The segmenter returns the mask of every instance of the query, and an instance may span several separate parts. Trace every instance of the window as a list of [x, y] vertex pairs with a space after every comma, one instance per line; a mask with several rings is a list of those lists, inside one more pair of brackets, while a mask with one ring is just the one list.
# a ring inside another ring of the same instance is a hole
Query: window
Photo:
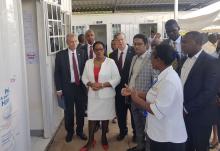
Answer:
[[52, 54], [57, 52], [58, 51], [62, 50], [65, 46], [65, 26], [65, 22], [64, 13], [61, 12], [61, 8], [60, 5], [49, 4], [48, 2], [47, 6], [48, 18], [48, 30], [49, 46], [49, 50], [48, 54]]
[[121, 32], [121, 24], [112, 24], [112, 39], [113, 39], [115, 34], [119, 32]]
[[81, 34], [85, 34], [86, 30], [85, 27], [86, 29], [86, 27], [82, 25], [83, 26], [72, 26], [72, 32], [76, 34], [77, 35]]

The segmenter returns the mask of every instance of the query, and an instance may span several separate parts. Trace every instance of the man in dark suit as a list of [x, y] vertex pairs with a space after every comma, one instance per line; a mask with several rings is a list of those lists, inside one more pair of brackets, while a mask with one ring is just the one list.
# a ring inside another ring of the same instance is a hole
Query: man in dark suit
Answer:
[[127, 123], [127, 114], [128, 108], [130, 111], [132, 124], [133, 132], [134, 133], [133, 137], [135, 140], [135, 131], [132, 113], [131, 111], [131, 107], [130, 103], [127, 102], [125, 97], [121, 95], [121, 89], [125, 87], [123, 86], [128, 83], [129, 72], [132, 59], [135, 54], [133, 47], [127, 45], [126, 38], [124, 33], [117, 33], [115, 36], [115, 38], [117, 42], [118, 49], [112, 52], [112, 53], [108, 56], [113, 59], [118, 67], [120, 74], [121, 78], [121, 82], [120, 83], [116, 88], [116, 98], [115, 96], [116, 102], [116, 111], [118, 122], [118, 124], [120, 131], [119, 135], [117, 136], [117, 140], [123, 140], [125, 136], [126, 136], [128, 132]]
[[84, 34], [80, 34], [79, 36], [78, 34], [78, 40], [79, 42], [76, 49], [78, 49], [76, 50], [80, 49], [80, 47], [82, 47], [85, 43], [85, 35]]
[[75, 104], [76, 114], [76, 133], [82, 140], [86, 140], [87, 138], [85, 134], [83, 133], [84, 119], [84, 103], [86, 98], [85, 89], [85, 88], [83, 84], [80, 79], [83, 72], [83, 57], [81, 52], [76, 50], [77, 43], [77, 39], [76, 35], [72, 34], [68, 34], [66, 38], [67, 46], [68, 44], [68, 49], [63, 50], [57, 53], [55, 61], [55, 83], [58, 97], [60, 97], [64, 96], [66, 109], [64, 111], [65, 128], [67, 132], [66, 138], [66, 142], [70, 142], [72, 139], [74, 132], [74, 106]]
[[173, 47], [176, 51], [176, 58], [173, 63], [173, 67], [178, 74], [180, 75], [180, 72], [183, 64], [186, 58], [186, 55], [183, 54], [181, 47], [181, 38], [182, 38], [179, 33], [180, 28], [178, 24], [175, 19], [171, 19], [169, 20], [165, 23], [165, 27], [167, 35], [169, 38], [164, 40], [162, 43], [164, 44], [168, 44]]
[[86, 60], [91, 59], [95, 57], [95, 55], [93, 51], [93, 45], [95, 42], [95, 34], [93, 30], [90, 29], [86, 31], [85, 34], [86, 44], [82, 46], [81, 45], [80, 51], [84, 51], [83, 52], [84, 61], [88, 61]]
[[182, 50], [189, 56], [183, 65], [181, 72], [181, 79], [183, 84], [184, 90], [184, 118], [186, 126], [188, 137], [186, 145], [186, 151], [208, 151], [209, 141], [213, 121], [215, 117], [216, 111], [216, 107], [215, 103], [217, 91], [219, 84], [219, 75], [216, 64], [217, 60], [213, 57], [207, 54], [202, 48], [202, 37], [200, 33], [196, 31], [192, 31], [187, 33], [182, 39]]

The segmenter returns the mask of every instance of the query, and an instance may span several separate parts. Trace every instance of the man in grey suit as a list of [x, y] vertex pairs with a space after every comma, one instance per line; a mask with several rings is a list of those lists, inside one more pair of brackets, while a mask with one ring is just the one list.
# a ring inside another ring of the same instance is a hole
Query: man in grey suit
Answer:
[[[138, 34], [134, 36], [133, 41], [134, 49], [136, 54], [133, 58], [131, 64], [129, 75], [129, 78], [128, 85], [127, 87], [122, 89], [122, 95], [124, 95], [123, 92], [132, 88], [134, 88], [139, 91], [143, 92], [147, 92], [151, 86], [156, 75], [152, 67], [149, 49], [148, 41], [146, 37], [142, 34]], [[145, 133], [144, 133], [146, 118], [144, 114], [144, 110], [139, 106], [132, 101], [131, 104], [132, 113], [133, 115], [136, 134], [136, 140], [137, 146], [134, 147], [127, 150], [128, 151], [144, 151], [148, 151], [150, 150], [149, 145], [149, 139], [147, 136], [146, 140], [148, 145], [145, 144]]]

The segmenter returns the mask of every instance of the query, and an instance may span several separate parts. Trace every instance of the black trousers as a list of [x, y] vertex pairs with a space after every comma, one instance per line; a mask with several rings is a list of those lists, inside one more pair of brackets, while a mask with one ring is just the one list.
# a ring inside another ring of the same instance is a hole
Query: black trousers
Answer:
[[65, 128], [68, 134], [69, 133], [74, 133], [74, 106], [76, 110], [76, 125], [77, 125], [76, 129], [76, 133], [79, 134], [83, 133], [84, 119], [85, 108], [86, 96], [85, 92], [83, 88], [83, 86], [81, 83], [79, 86], [75, 84], [69, 84], [66, 88], [64, 92], [64, 96], [65, 100], [66, 109], [64, 112]]
[[127, 134], [128, 130], [127, 123], [127, 113], [129, 109], [131, 116], [131, 120], [133, 132], [134, 135], [136, 135], [135, 132], [135, 128], [134, 124], [133, 115], [131, 109], [131, 104], [126, 102], [125, 99], [125, 97], [117, 93], [116, 98], [116, 112], [118, 123], [119, 128], [120, 130], [120, 134]]
[[150, 141], [150, 151], [185, 151], [185, 143], [179, 143], [163, 142], [158, 142], [151, 140]]
[[210, 125], [199, 125], [197, 124], [193, 121], [189, 121], [185, 120], [186, 127], [187, 131], [188, 138], [186, 144], [186, 151], [208, 151], [209, 144], [209, 140], [211, 133], [212, 127], [211, 123]]

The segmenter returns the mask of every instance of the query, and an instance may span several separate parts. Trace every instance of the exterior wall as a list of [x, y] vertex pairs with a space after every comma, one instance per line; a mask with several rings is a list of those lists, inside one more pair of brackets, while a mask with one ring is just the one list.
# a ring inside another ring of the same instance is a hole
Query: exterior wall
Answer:
[[[57, 104], [57, 100], [55, 90], [53, 74], [54, 76], [54, 67], [55, 53], [51, 54], [48, 53], [49, 49], [48, 32], [49, 34], [47, 24], [48, 24], [47, 15], [47, 2], [51, 4], [58, 4], [52, 0], [22, 0], [23, 11], [24, 23], [25, 30], [24, 31], [24, 38], [26, 42], [26, 55], [29, 54], [29, 50], [33, 50], [36, 58], [32, 63], [26, 62], [27, 69], [28, 89], [28, 96], [30, 111], [30, 126], [31, 134], [37, 136], [43, 136], [46, 138], [51, 138], [54, 134], [63, 118], [63, 110], [59, 108]], [[71, 14], [71, 0], [62, 0], [61, 11], [66, 14]], [[33, 39], [30, 41], [28, 40]]]
[[[109, 51], [111, 48], [110, 44], [113, 37], [112, 32], [112, 24], [124, 24], [127, 29], [124, 29], [121, 31], [126, 32], [129, 45], [130, 44], [132, 44], [132, 39], [134, 35], [135, 34], [139, 32], [139, 24], [146, 24], [157, 23], [157, 28], [159, 33], [163, 34], [165, 32], [164, 28], [164, 24], [167, 20], [173, 18], [175, 13], [171, 12], [148, 12], [146, 13], [126, 13], [106, 14], [87, 14], [77, 15], [73, 14], [72, 16], [71, 25], [74, 26], [85, 26], [87, 30], [88, 29], [90, 24], [91, 25], [99, 25], [96, 23], [106, 24], [107, 26], [107, 47]], [[179, 12], [179, 16], [183, 15], [186, 12]]]
[[[29, 28], [33, 33], [34, 34], [29, 34], [24, 31], [25, 40], [27, 40], [31, 37], [27, 36], [31, 36], [33, 47], [32, 45], [33, 50], [31, 51], [34, 51], [38, 57], [36, 62], [32, 64], [26, 62], [27, 71], [28, 85], [28, 96], [30, 112], [30, 127], [31, 131], [37, 131], [41, 133], [42, 133], [43, 129], [43, 114], [42, 101], [41, 94], [40, 75], [39, 55], [38, 39], [37, 34], [38, 33], [37, 28], [37, 19], [36, 4], [35, 0], [22, 0], [23, 17], [24, 16], [25, 18], [28, 14], [32, 20], [32, 25], [29, 21], [28, 23], [29, 20], [24, 20], [24, 26], [28, 25], [33, 27], [29, 27]], [[31, 49], [26, 46], [26, 54], [27, 56], [28, 50], [27, 49]], [[27, 46], [27, 41], [25, 42]]]
[[29, 121], [29, 116], [27, 90], [27, 86], [26, 67], [25, 62], [24, 41], [23, 32], [22, 15], [22, 11], [21, 0], [1, 0], [0, 3], [0, 67], [0, 72], [1, 70], [0, 79], [0, 151], [30, 151], [30, 144]]

